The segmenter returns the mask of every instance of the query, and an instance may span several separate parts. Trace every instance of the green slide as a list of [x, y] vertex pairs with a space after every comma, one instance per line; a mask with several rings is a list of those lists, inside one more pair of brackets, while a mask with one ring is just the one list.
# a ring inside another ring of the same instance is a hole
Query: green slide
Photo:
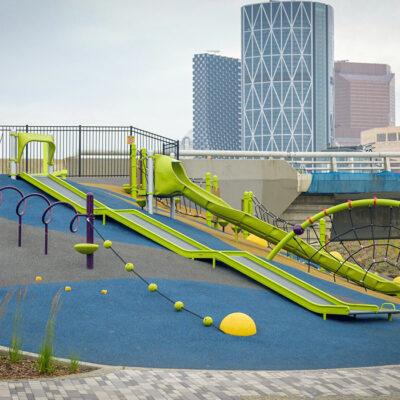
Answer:
[[[181, 162], [164, 155], [155, 155], [155, 195], [160, 196], [182, 195], [213, 214], [245, 230], [274, 244], [278, 244], [288, 233], [263, 221], [249, 214], [235, 209], [220, 198], [210, 193], [193, 183], [187, 175]], [[400, 294], [400, 286], [376, 274], [370, 273], [366, 275], [364, 270], [357, 265], [349, 262], [342, 263], [324, 251], [316, 253], [316, 249], [298, 237], [288, 240], [284, 249], [303, 258], [312, 258], [315, 263], [328, 270], [336, 272], [340, 275], [357, 283], [362, 282], [367, 288], [388, 294]]]
[[[99, 201], [95, 201], [95, 214], [106, 218], [110, 218], [172, 251], [184, 257], [192, 259], [211, 259], [214, 266], [216, 261], [223, 263], [307, 309], [313, 312], [322, 314], [325, 320], [327, 315], [349, 315], [354, 316], [362, 314], [386, 314], [390, 320], [393, 314], [400, 313], [393, 305], [388, 306], [384, 304], [380, 307], [372, 304], [354, 304], [342, 301], [332, 296], [304, 281], [288, 273], [266, 261], [247, 252], [239, 251], [216, 251], [184, 235], [178, 231], [160, 222], [146, 214], [136, 209], [112, 209]], [[85, 202], [86, 194], [67, 182], [53, 175], [37, 176], [21, 173], [20, 177], [58, 200], [68, 202], [75, 207], [78, 212], [85, 213]]]

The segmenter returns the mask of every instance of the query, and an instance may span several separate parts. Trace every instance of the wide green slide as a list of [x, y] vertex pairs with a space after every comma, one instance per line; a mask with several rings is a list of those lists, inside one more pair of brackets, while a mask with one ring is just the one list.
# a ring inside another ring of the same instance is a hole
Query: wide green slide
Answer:
[[[207, 210], [216, 216], [225, 220], [247, 231], [276, 245], [286, 236], [286, 232], [247, 213], [235, 209], [220, 198], [210, 193], [193, 183], [187, 175], [181, 162], [164, 155], [155, 155], [155, 195], [162, 196], [183, 195], [201, 207]], [[367, 288], [388, 294], [400, 294], [400, 285], [386, 279], [376, 274], [370, 273], [366, 274], [365, 270], [353, 263], [349, 262], [342, 263], [326, 252], [317, 250], [312, 246], [298, 237], [294, 237], [285, 244], [284, 249], [302, 258], [309, 259], [322, 267], [357, 283], [362, 283]]]
[[[113, 209], [100, 202], [95, 200], [95, 214], [113, 220], [182, 256], [191, 259], [207, 259], [212, 260], [214, 266], [218, 262], [234, 269], [305, 308], [313, 312], [322, 314], [325, 320], [327, 315], [349, 315], [354, 316], [362, 314], [386, 314], [390, 320], [392, 315], [400, 312], [392, 305], [388, 306], [384, 304], [380, 307], [373, 304], [355, 304], [342, 301], [266, 261], [247, 252], [241, 251], [222, 251], [214, 250], [200, 243], [144, 213], [136, 209]], [[78, 212], [82, 213], [86, 212], [85, 194], [73, 185], [53, 175], [37, 176], [21, 173], [19, 177], [60, 201], [65, 201], [73, 205]], [[230, 208], [226, 204], [219, 200], [218, 206]], [[203, 198], [202, 204], [206, 205]]]

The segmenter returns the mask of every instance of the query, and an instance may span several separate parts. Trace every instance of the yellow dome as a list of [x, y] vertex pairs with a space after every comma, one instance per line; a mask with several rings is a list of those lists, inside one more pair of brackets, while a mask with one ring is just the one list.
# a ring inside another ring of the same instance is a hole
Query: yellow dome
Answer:
[[227, 334], [237, 336], [251, 336], [256, 334], [257, 330], [256, 325], [254, 321], [251, 317], [244, 313], [236, 312], [237, 313], [232, 313], [228, 315], [221, 321], [220, 326], [220, 330]]
[[268, 243], [265, 239], [259, 238], [259, 237], [252, 234], [250, 234], [247, 238], [247, 240], [253, 243], [263, 247], [268, 247]]
[[335, 258], [340, 261], [344, 261], [344, 259], [342, 255], [338, 252], [337, 251], [333, 251], [329, 253]]
[[400, 285], [400, 276], [398, 276], [394, 278], [393, 281], [395, 283]]

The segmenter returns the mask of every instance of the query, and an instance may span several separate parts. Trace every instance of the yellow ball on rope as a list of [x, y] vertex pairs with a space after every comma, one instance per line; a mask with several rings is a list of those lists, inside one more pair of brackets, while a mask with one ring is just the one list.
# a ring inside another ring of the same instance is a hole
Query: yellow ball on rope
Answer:
[[135, 267], [133, 263], [126, 263], [125, 265], [125, 269], [127, 272], [131, 272], [133, 271]]
[[177, 301], [174, 303], [174, 307], [176, 311], [180, 311], [184, 309], [184, 303], [181, 301]]

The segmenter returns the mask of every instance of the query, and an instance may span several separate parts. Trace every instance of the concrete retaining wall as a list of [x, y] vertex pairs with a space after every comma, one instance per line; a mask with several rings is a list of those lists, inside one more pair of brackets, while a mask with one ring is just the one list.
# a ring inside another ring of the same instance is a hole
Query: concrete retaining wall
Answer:
[[234, 207], [240, 209], [242, 196], [244, 191], [253, 191], [257, 198], [271, 211], [278, 215], [282, 214], [299, 194], [299, 179], [297, 171], [290, 166], [286, 161], [280, 160], [248, 160], [226, 159], [184, 159], [183, 163], [190, 178], [204, 178], [207, 171], [219, 177], [221, 193], [221, 197]]

